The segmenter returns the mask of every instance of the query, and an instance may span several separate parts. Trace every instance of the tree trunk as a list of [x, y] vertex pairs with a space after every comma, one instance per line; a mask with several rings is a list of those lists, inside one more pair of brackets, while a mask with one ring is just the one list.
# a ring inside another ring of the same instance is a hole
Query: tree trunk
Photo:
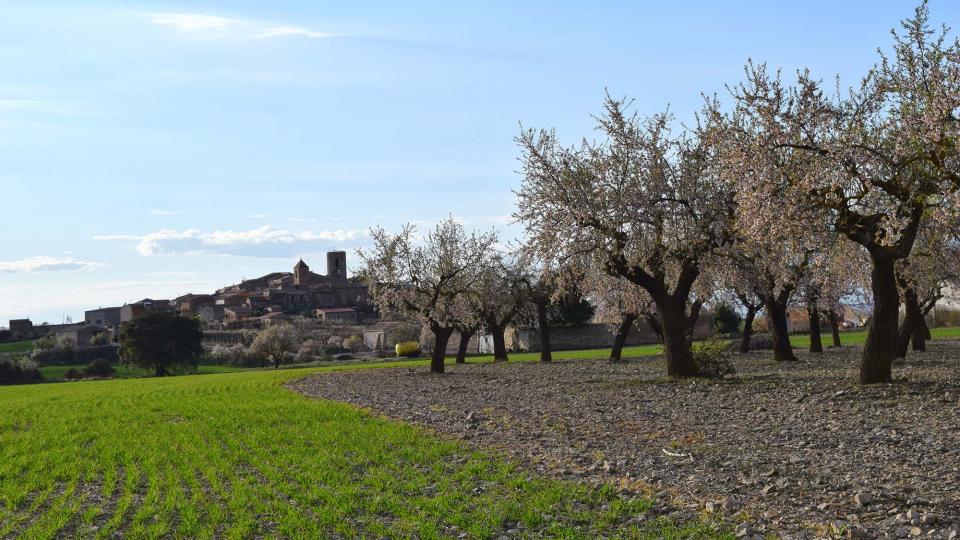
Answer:
[[774, 361], [798, 361], [793, 351], [789, 336], [787, 317], [787, 303], [789, 299], [789, 293], [782, 293], [776, 297], [767, 294], [763, 297], [765, 309], [767, 313], [773, 345]]
[[914, 325], [913, 332], [911, 338], [911, 347], [914, 352], [921, 352], [926, 351], [925, 344], [926, 339], [925, 336], [925, 320], [921, 317]]
[[609, 360], [612, 362], [619, 362], [621, 359], [622, 350], [629, 333], [637, 317], [635, 314], [626, 314], [623, 318], [617, 330], [611, 351]]
[[659, 343], [663, 344], [664, 342], [663, 327], [659, 313], [655, 311], [656, 312], [647, 312], [643, 314], [644, 320], [657, 337]]
[[879, 257], [871, 255], [872, 265], [871, 279], [874, 301], [874, 305], [861, 359], [859, 378], [862, 384], [887, 383], [892, 381], [891, 366], [896, 354], [899, 301], [899, 297], [895, 269], [895, 259]]
[[508, 356], [505, 344], [505, 325], [489, 324], [489, 328], [492, 335], [494, 350], [494, 362], [508, 362]]
[[750, 352], [751, 339], [753, 332], [753, 323], [756, 315], [756, 311], [752, 306], [748, 306], [744, 321], [744, 325], [741, 338], [740, 348], [740, 352], [745, 354]]
[[916, 334], [917, 326], [918, 322], [922, 315], [917, 292], [915, 288], [911, 286], [910, 281], [898, 273], [897, 278], [898, 285], [903, 294], [904, 300], [905, 314], [904, 318], [897, 331], [896, 338], [896, 347], [895, 360], [905, 359], [910, 343], [912, 336]]
[[431, 330], [435, 337], [434, 346], [431, 357], [431, 372], [441, 374], [445, 372], [445, 364], [446, 350], [449, 339], [453, 332], [454, 328], [442, 327], [438, 325], [431, 325]]
[[698, 299], [691, 304], [690, 311], [687, 321], [688, 327], [687, 331], [688, 335], [688, 340], [692, 347], [692, 345], [694, 338], [695, 325], [699, 318], [701, 310], [703, 305], [703, 301]]
[[551, 362], [552, 358], [549, 321], [547, 315], [547, 299], [539, 299], [536, 303], [537, 312], [538, 330], [541, 350], [540, 353], [540, 362]]
[[667, 366], [667, 374], [671, 377], [693, 377], [698, 374], [693, 358], [691, 345], [688, 339], [688, 326], [689, 318], [686, 312], [686, 298], [679, 299], [671, 295], [664, 295], [657, 302], [664, 343], [664, 353]]
[[156, 366], [155, 371], [155, 375], [156, 377], [160, 377], [168, 375], [168, 373], [164, 366]]
[[823, 348], [821, 334], [819, 309], [817, 307], [816, 300], [811, 300], [807, 307], [808, 315], [808, 320], [810, 328], [810, 346], [809, 351], [812, 353], [823, 353]]
[[833, 347], [841, 347], [842, 345], [840, 337], [839, 327], [839, 323], [836, 311], [831, 308], [827, 313], [828, 320], [831, 328], [832, 337], [833, 341]]
[[466, 355], [468, 351], [469, 343], [470, 339], [474, 336], [476, 330], [471, 330], [467, 331], [460, 330], [460, 341], [458, 345], [458, 350], [456, 358], [456, 364], [464, 364]]

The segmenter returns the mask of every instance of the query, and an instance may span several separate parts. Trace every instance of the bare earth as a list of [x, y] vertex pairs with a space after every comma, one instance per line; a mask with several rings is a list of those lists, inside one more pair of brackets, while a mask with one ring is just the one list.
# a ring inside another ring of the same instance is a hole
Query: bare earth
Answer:
[[644, 359], [614, 365], [604, 361], [568, 361], [551, 364], [522, 363], [454, 366], [443, 376], [429, 375], [424, 367], [321, 374], [290, 384], [305, 395], [347, 402], [464, 439], [480, 448], [501, 450], [509, 458], [541, 474], [580, 481], [613, 483], [622, 489], [653, 495], [677, 520], [708, 515], [725, 519], [743, 537], [774, 534], [785, 538], [886, 537], [960, 538], [960, 342], [930, 342], [927, 353], [911, 353], [908, 365], [895, 368], [895, 384], [861, 387], [854, 382], [859, 348], [848, 347], [816, 355], [800, 353], [801, 362], [775, 365], [765, 351], [735, 357], [738, 378], [721, 382], [665, 380], [662, 360]]

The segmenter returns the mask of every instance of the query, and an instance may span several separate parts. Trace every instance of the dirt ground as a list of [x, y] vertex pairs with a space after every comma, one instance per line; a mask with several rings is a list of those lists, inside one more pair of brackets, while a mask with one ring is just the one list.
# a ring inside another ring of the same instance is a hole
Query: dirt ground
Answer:
[[382, 369], [319, 374], [290, 385], [306, 395], [352, 403], [390, 417], [419, 424], [487, 450], [494, 449], [537, 473], [576, 481], [612, 483], [622, 489], [655, 496], [677, 520], [707, 514], [727, 520], [740, 536], [773, 535], [788, 538], [852, 537], [857, 538], [958, 538], [960, 526], [960, 342], [930, 342], [927, 353], [910, 353], [907, 365], [895, 367], [894, 384], [862, 387], [855, 383], [859, 347], [836, 348], [819, 355], [800, 353], [800, 363], [775, 364], [767, 351], [733, 356], [737, 376], [719, 382], [666, 380], [661, 359], [640, 359], [612, 365], [605, 360], [451, 366], [445, 375], [430, 375], [425, 368]]

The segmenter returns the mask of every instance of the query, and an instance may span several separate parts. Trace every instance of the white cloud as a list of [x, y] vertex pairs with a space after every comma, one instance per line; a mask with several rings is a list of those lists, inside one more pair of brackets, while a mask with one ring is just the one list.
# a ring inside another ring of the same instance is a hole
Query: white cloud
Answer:
[[149, 212], [154, 215], [165, 216], [175, 216], [182, 215], [188, 213], [184, 210], [170, 210], [158, 209], [154, 209]]
[[171, 26], [182, 32], [199, 32], [222, 31], [226, 30], [238, 24], [238, 20], [218, 16], [194, 13], [150, 13], [146, 15], [153, 24], [164, 26]]
[[103, 267], [106, 264], [93, 262], [79, 261], [70, 257], [58, 258], [47, 256], [34, 257], [11, 261], [0, 261], [0, 272], [7, 273], [24, 273], [81, 270], [91, 270]]
[[252, 37], [259, 39], [277, 37], [282, 37], [297, 36], [309, 38], [322, 38], [331, 37], [330, 33], [319, 32], [300, 27], [288, 26], [282, 26], [278, 27], [270, 27], [257, 34]]
[[268, 214], [258, 213], [260, 214], [250, 214], [246, 216], [249, 219], [266, 219], [270, 217]]
[[288, 256], [300, 250], [306, 251], [314, 247], [330, 247], [329, 244], [355, 240], [363, 234], [360, 230], [339, 230], [315, 232], [306, 230], [296, 231], [274, 228], [268, 224], [255, 229], [243, 231], [226, 230], [206, 232], [196, 229], [177, 230], [165, 229], [139, 236], [135, 235], [105, 235], [95, 236], [94, 240], [134, 240], [137, 252], [144, 256], [167, 254], [226, 254], [256, 256]]
[[332, 37], [332, 34], [313, 30], [303, 27], [282, 25], [278, 26], [270, 25], [262, 21], [238, 19], [198, 13], [167, 13], [154, 12], [145, 14], [148, 20], [153, 24], [173, 28], [182, 33], [198, 35], [217, 35], [261, 39], [292, 37], [298, 37], [312, 39]]

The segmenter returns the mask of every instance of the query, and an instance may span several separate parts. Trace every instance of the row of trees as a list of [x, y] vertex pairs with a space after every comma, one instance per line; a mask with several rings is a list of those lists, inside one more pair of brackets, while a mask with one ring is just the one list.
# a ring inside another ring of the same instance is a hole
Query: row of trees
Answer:
[[[502, 250], [494, 234], [469, 234], [450, 218], [421, 242], [414, 242], [412, 226], [395, 235], [374, 229], [374, 247], [362, 253], [373, 297], [382, 311], [413, 315], [430, 328], [436, 339], [431, 369], [442, 373], [445, 344], [455, 329], [468, 334], [481, 326], [491, 331], [503, 357], [502, 330], [527, 306], [535, 306], [542, 329], [546, 303], [571, 290], [584, 291], [604, 309], [623, 318], [617, 341], [637, 318], [647, 321], [662, 334], [668, 375], [682, 377], [698, 375], [691, 347], [693, 325], [703, 304], [725, 298], [740, 301], [749, 320], [762, 308], [770, 322], [776, 360], [795, 361], [787, 330], [787, 307], [806, 305], [817, 350], [821, 315], [836, 325], [842, 300], [856, 297], [874, 305], [859, 372], [862, 383], [890, 382], [892, 364], [912, 340], [920, 348], [926, 335], [923, 316], [939, 299], [946, 283], [957, 279], [960, 238], [960, 42], [948, 40], [948, 28], [933, 29], [925, 3], [893, 35], [893, 46], [854, 88], [829, 88], [803, 70], [791, 84], [763, 64], [747, 63], [744, 81], [730, 88], [731, 106], [709, 96], [691, 124], [678, 130], [670, 112], [644, 117], [633, 111], [632, 102], [607, 96], [596, 126], [603, 139], [565, 146], [554, 131], [527, 129], [518, 137], [524, 175], [515, 216], [526, 227], [527, 238], [521, 250]], [[901, 301], [907, 316], [898, 324]]]

